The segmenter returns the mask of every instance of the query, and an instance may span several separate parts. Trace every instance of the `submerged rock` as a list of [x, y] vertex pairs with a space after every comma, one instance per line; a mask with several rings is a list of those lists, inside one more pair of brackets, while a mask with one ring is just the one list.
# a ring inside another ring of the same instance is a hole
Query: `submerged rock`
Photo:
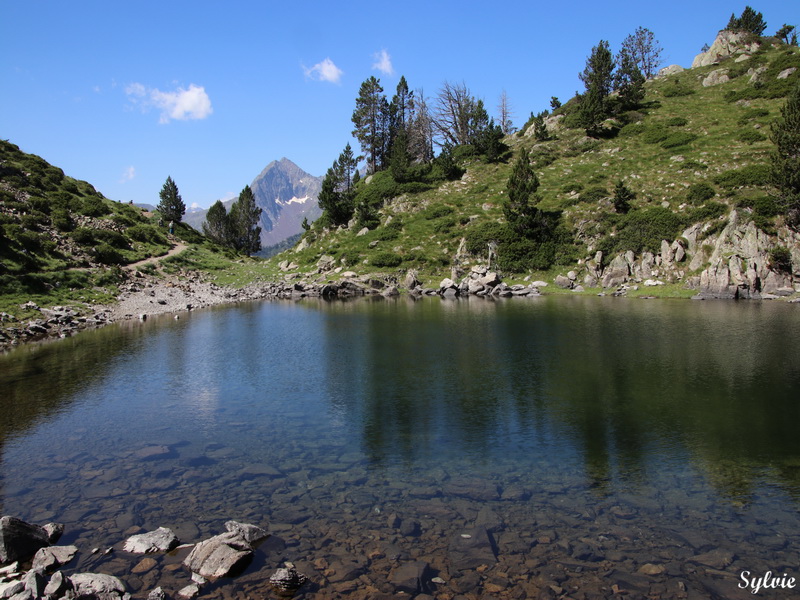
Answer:
[[168, 552], [178, 546], [180, 542], [174, 533], [169, 528], [161, 527], [153, 531], [142, 534], [133, 535], [126, 540], [123, 549], [128, 552], [139, 553]]
[[228, 532], [205, 540], [197, 544], [186, 558], [183, 563], [193, 572], [208, 578], [214, 578], [225, 577], [235, 573], [246, 566], [252, 557], [253, 551], [248, 542], [238, 533]]
[[269, 536], [268, 532], [264, 529], [258, 526], [251, 524], [240, 523], [233, 520], [225, 522], [225, 527], [228, 532], [240, 535], [248, 544], [252, 544], [261, 540]]
[[288, 567], [277, 569], [275, 573], [269, 577], [269, 581], [271, 585], [278, 593], [285, 594], [292, 594], [300, 588], [308, 579], [306, 576], [296, 570], [292, 565]]

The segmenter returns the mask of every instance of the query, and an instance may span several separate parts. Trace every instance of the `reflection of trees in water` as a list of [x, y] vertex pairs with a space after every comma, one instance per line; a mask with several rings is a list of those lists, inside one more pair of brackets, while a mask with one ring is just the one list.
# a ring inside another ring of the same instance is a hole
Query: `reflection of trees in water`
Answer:
[[[326, 324], [331, 352], [326, 352], [332, 400], [361, 423], [364, 448], [372, 461], [434, 459], [442, 452], [463, 452], [488, 458], [495, 451], [513, 451], [509, 441], [542, 438], [557, 433], [568, 438], [582, 457], [587, 478], [602, 492], [614, 479], [645, 483], [649, 472], [672, 460], [693, 460], [720, 492], [733, 498], [749, 494], [768, 464], [800, 458], [795, 426], [800, 420], [800, 406], [793, 400], [800, 383], [800, 356], [792, 342], [800, 331], [790, 307], [720, 302], [698, 303], [617, 299], [551, 298], [531, 301], [389, 302], [349, 305], [345, 312], [331, 306]], [[788, 489], [798, 489], [798, 468], [788, 466], [767, 471]]]

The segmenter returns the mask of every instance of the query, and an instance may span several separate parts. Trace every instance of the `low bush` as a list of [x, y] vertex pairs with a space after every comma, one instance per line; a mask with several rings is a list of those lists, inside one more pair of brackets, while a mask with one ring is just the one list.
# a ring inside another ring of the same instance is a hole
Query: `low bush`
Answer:
[[594, 203], [598, 202], [603, 199], [609, 197], [608, 189], [602, 187], [596, 186], [598, 187], [592, 187], [581, 193], [579, 197], [579, 202]]
[[660, 142], [660, 146], [665, 149], [670, 149], [686, 145], [697, 139], [698, 135], [686, 132], [672, 132], [664, 140]]
[[393, 268], [398, 266], [402, 263], [403, 259], [399, 254], [387, 251], [382, 251], [374, 254], [369, 262], [374, 266], [380, 268], [382, 267], [387, 268]]
[[682, 127], [688, 124], [688, 119], [681, 117], [672, 117], [666, 120], [666, 125], [672, 127]]
[[715, 189], [707, 183], [695, 183], [690, 186], [687, 193], [687, 201], [693, 204], [698, 204], [710, 199], [716, 195]]
[[768, 184], [770, 176], [770, 170], [768, 165], [750, 165], [739, 169], [726, 171], [718, 175], [714, 179], [714, 183], [728, 189], [733, 188], [751, 186], [763, 186]]
[[123, 264], [125, 261], [122, 255], [114, 248], [104, 241], [96, 246], [93, 253], [94, 257], [99, 263], [107, 265], [116, 265]]
[[739, 141], [750, 144], [766, 140], [768, 138], [758, 131], [753, 129], [749, 129], [741, 132], [737, 135], [736, 139]]

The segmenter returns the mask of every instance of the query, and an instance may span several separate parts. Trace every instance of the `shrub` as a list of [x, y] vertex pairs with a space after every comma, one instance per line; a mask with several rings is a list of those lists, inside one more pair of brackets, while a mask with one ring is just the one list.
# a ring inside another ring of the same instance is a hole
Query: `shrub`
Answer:
[[690, 186], [687, 193], [687, 201], [693, 204], [698, 204], [710, 199], [716, 195], [715, 189], [707, 183], [695, 183]]
[[717, 175], [713, 182], [726, 188], [732, 188], [750, 186], [759, 186], [768, 185], [770, 174], [768, 165], [751, 165], [738, 169], [730, 170]]
[[114, 265], [123, 264], [125, 261], [121, 254], [107, 243], [103, 242], [94, 247], [94, 257], [99, 263], [107, 265]]
[[653, 144], [657, 144], [662, 142], [670, 136], [670, 132], [662, 125], [656, 125], [647, 128], [642, 134], [641, 139], [646, 143]]
[[94, 237], [101, 242], [106, 243], [115, 248], [125, 249], [130, 247], [128, 241], [125, 236], [118, 232], [113, 230], [103, 229], [98, 229], [94, 231]]
[[610, 196], [606, 188], [600, 187], [593, 187], [580, 194], [579, 199], [580, 202], [595, 203]]
[[686, 215], [685, 224], [686, 225], [718, 218], [719, 217], [727, 213], [728, 207], [722, 203], [716, 202], [708, 202], [702, 206], [697, 207], [693, 209]]
[[767, 139], [765, 135], [756, 130], [748, 129], [748, 130], [741, 131], [737, 137], [737, 140], [745, 143], [752, 144], [758, 142], [763, 141]]
[[682, 127], [688, 124], [688, 119], [681, 117], [672, 117], [667, 120], [666, 123], [667, 126], [676, 127]]
[[51, 217], [52, 225], [61, 232], [68, 232], [74, 230], [74, 222], [69, 211], [62, 208], [57, 208], [52, 210]]
[[433, 228], [434, 232], [439, 233], [446, 233], [451, 231], [456, 225], [455, 219], [446, 219], [436, 223]]
[[139, 224], [128, 228], [126, 232], [131, 239], [141, 242], [162, 245], [167, 245], [168, 243], [166, 239], [157, 228], [151, 225]]
[[347, 250], [343, 251], [340, 258], [346, 266], [354, 266], [360, 262], [360, 253], [356, 250]]
[[736, 123], [740, 126], [744, 126], [748, 124], [752, 120], [757, 118], [766, 117], [770, 115], [769, 110], [761, 108], [750, 108], [745, 110]]
[[71, 235], [72, 239], [78, 244], [84, 246], [89, 246], [94, 245], [98, 242], [94, 235], [95, 230], [81, 227], [74, 230]]
[[83, 198], [79, 212], [84, 215], [92, 217], [100, 217], [109, 214], [110, 211], [107, 205], [99, 198], [94, 196]]
[[450, 206], [442, 204], [435, 204], [427, 207], [421, 214], [424, 218], [430, 220], [439, 218], [453, 213], [454, 209]]
[[643, 123], [636, 122], [625, 125], [620, 131], [619, 134], [622, 137], [630, 137], [642, 134], [647, 128]]
[[676, 237], [684, 225], [683, 221], [678, 215], [663, 207], [658, 206], [640, 210], [633, 210], [620, 219], [617, 234], [611, 249], [613, 253], [631, 250], [638, 254], [644, 251], [656, 252], [660, 251], [661, 241], [665, 239], [670, 240]]
[[673, 79], [672, 85], [668, 85], [664, 88], [663, 93], [664, 96], [669, 98], [674, 97], [678, 97], [687, 96], [695, 93], [695, 91], [684, 84], [675, 79]]
[[402, 257], [396, 253], [387, 251], [382, 251], [374, 254], [370, 261], [373, 266], [378, 267], [382, 267], [393, 268], [399, 266], [402, 262]]
[[562, 188], [562, 193], [569, 194], [573, 192], [579, 192], [583, 190], [583, 186], [579, 183], [571, 183], [565, 184]]
[[687, 160], [679, 164], [679, 170], [708, 170], [708, 165], [695, 161], [691, 160]]
[[684, 132], [675, 132], [668, 135], [660, 144], [661, 147], [665, 149], [670, 149], [688, 144], [695, 140], [698, 136], [695, 134]]
[[769, 250], [769, 264], [771, 269], [777, 271], [790, 274], [792, 273], [792, 264], [791, 253], [788, 248], [781, 246], [776, 246]]

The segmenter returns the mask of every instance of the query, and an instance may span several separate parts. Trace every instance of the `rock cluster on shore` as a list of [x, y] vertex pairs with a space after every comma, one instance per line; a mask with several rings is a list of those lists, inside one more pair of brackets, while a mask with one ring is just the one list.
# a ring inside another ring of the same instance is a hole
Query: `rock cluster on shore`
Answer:
[[[124, 581], [112, 574], [83, 572], [66, 575], [60, 569], [69, 564], [80, 551], [76, 546], [53, 546], [63, 531], [63, 526], [50, 524], [40, 527], [10, 516], [4, 516], [0, 521], [0, 564], [7, 565], [0, 568], [0, 599], [19, 600], [90, 600], [130, 600], [131, 596]], [[255, 546], [269, 536], [267, 531], [255, 525], [229, 521], [225, 524], [227, 532], [182, 548], [192, 548], [182, 563], [191, 573], [191, 583], [175, 591], [176, 597], [186, 600], [196, 597], [207, 582], [220, 578], [235, 576], [252, 560]], [[124, 542], [123, 551], [132, 554], [167, 553], [179, 547], [179, 540], [170, 529], [162, 527], [153, 531], [131, 536]], [[306, 576], [297, 572], [292, 564], [275, 570], [268, 583], [278, 592], [292, 594], [308, 580]], [[154, 560], [146, 558], [131, 567], [130, 572], [134, 574], [146, 572], [156, 564]], [[160, 586], [156, 586], [147, 595], [148, 600], [165, 600], [171, 596]]]

